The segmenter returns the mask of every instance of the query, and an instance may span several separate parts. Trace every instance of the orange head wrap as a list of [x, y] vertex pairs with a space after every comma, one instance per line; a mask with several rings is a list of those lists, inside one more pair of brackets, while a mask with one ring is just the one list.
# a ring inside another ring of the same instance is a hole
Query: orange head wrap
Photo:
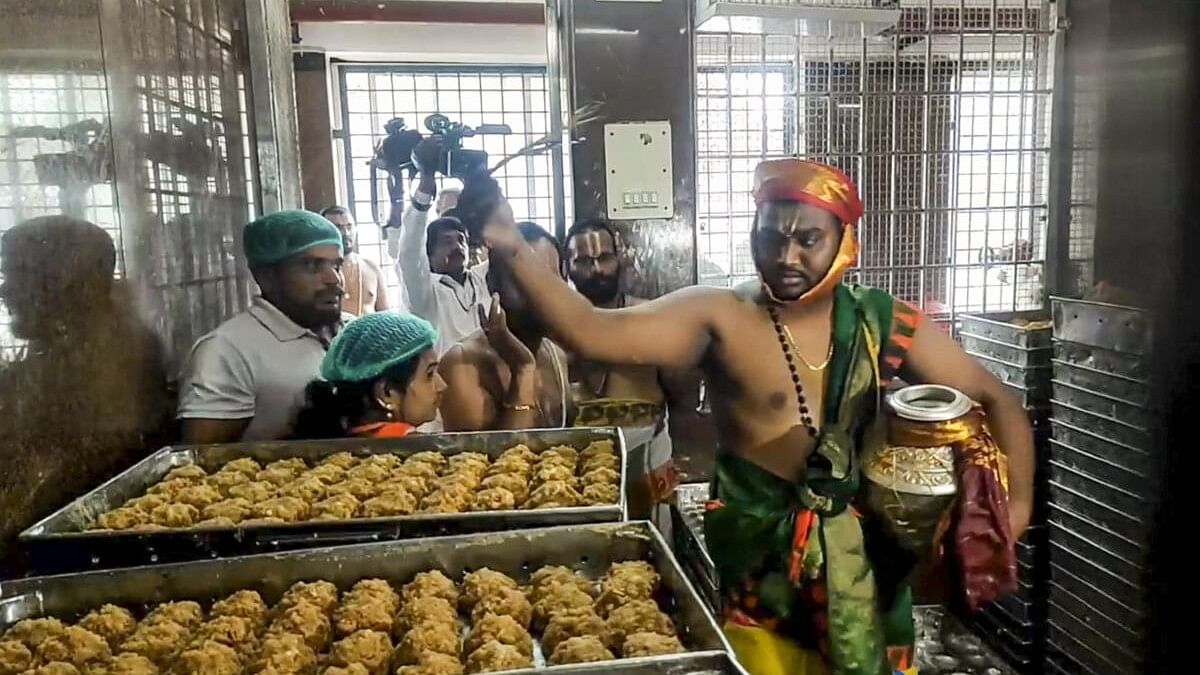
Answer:
[[[815, 162], [791, 158], [761, 162], [755, 169], [753, 195], [756, 205], [774, 201], [794, 201], [806, 203], [823, 209], [837, 216], [843, 225], [843, 236], [836, 256], [825, 276], [799, 298], [789, 302], [800, 303], [824, 296], [840, 283], [845, 271], [857, 262], [858, 246], [853, 225], [863, 216], [864, 208], [853, 182], [843, 173], [834, 167]], [[772, 300], [779, 301], [764, 283], [764, 290]]]

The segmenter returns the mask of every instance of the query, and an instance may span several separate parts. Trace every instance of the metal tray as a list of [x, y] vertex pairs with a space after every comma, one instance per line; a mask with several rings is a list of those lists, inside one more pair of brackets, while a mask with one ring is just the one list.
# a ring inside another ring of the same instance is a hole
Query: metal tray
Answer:
[[671, 497], [672, 531], [676, 554], [709, 605], [714, 610], [720, 606], [719, 585], [715, 565], [705, 546], [702, 521], [704, 505], [709, 495], [709, 485], [704, 483], [678, 485]]
[[1046, 622], [1046, 639], [1054, 641], [1056, 647], [1090, 670], [1090, 673], [1144, 673], [1145, 669], [1136, 660], [1113, 649], [1111, 644], [1099, 644], [1085, 625], [1061, 613]]
[[1051, 420], [1060, 420], [1077, 428], [1086, 429], [1106, 440], [1148, 452], [1151, 448], [1151, 439], [1147, 429], [1126, 424], [1091, 412], [1057, 400], [1051, 400]]
[[1051, 297], [1051, 311], [1055, 338], [1089, 346], [1098, 347], [1127, 354], [1147, 354], [1151, 334], [1150, 321], [1147, 312], [1136, 308], [1082, 300]]
[[1140, 476], [1150, 475], [1152, 468], [1151, 458], [1145, 450], [1120, 444], [1099, 436], [1089, 429], [1075, 426], [1060, 419], [1051, 419], [1052, 439], [1057, 442], [1124, 468]]
[[1042, 397], [1048, 400], [1050, 391], [1050, 381], [1052, 377], [1052, 369], [1049, 364], [1040, 366], [1027, 366], [1015, 365], [984, 354], [974, 352], [967, 350], [968, 354], [1006, 385], [1026, 389], [1032, 397]]
[[[969, 631], [959, 619], [940, 606], [918, 605], [913, 609], [916, 644], [916, 663], [921, 675], [1015, 675], [1013, 668], [976, 635]], [[975, 666], [966, 663], [963, 656], [976, 655], [982, 657]], [[950, 659], [939, 659], [940, 656], [950, 656]]]
[[1083, 672], [1081, 667], [1071, 658], [1061, 653], [1057, 653], [1053, 650], [1048, 649], [1045, 665], [1045, 672], [1051, 675], [1079, 675]]
[[1031, 423], [1036, 419], [1046, 419], [1049, 415], [1049, 406], [1050, 397], [1048, 392], [1036, 392], [1020, 385], [1003, 383], [1004, 387], [1017, 398], [1021, 405], [1031, 414]]
[[1098, 347], [1073, 343], [1056, 339], [1054, 345], [1054, 359], [1074, 366], [1086, 368], [1108, 375], [1145, 383], [1148, 377], [1148, 363], [1146, 358], [1140, 355], [1123, 354]]
[[1056, 542], [1051, 543], [1051, 579], [1053, 583], [1066, 588], [1098, 609], [1123, 620], [1146, 615], [1146, 593], [1133, 582], [1119, 578], [1100, 567], [1064, 548]]
[[1145, 477], [1127, 467], [1082, 451], [1060, 442], [1051, 440], [1051, 455], [1052, 459], [1080, 473], [1112, 485], [1123, 486], [1128, 486], [1135, 489], [1137, 485], [1142, 485], [1144, 490], [1149, 490], [1144, 483]]
[[964, 350], [969, 354], [986, 357], [1022, 368], [1049, 366], [1054, 350], [1049, 346], [1038, 348], [1024, 348], [983, 336], [974, 334], [960, 329], [959, 334]]
[[[593, 579], [601, 575], [612, 562], [637, 559], [650, 561], [661, 575], [665, 595], [660, 604], [674, 619], [682, 642], [694, 652], [678, 655], [612, 661], [582, 667], [547, 667], [546, 673], [741, 673], [728, 658], [729, 646], [656, 529], [649, 522], [578, 525], [319, 549], [36, 578], [0, 583], [0, 623], [7, 625], [25, 618], [50, 615], [70, 620], [106, 602], [135, 607], [164, 601], [188, 599], [206, 602], [245, 587], [259, 591], [268, 602], [275, 602], [293, 582], [323, 578], [344, 589], [363, 577], [381, 577], [400, 584], [423, 570], [439, 569], [453, 578], [484, 566], [509, 574], [521, 582], [542, 565], [566, 565]], [[518, 672], [540, 672], [538, 668]]]
[[1088, 390], [1056, 379], [1052, 383], [1052, 399], [1115, 421], [1119, 423], [1144, 429], [1151, 428], [1154, 415], [1144, 407], [1129, 401], [1121, 399], [1106, 393]]
[[[1051, 346], [1052, 326], [1048, 312], [1037, 310], [1035, 311], [996, 313], [979, 315], [965, 314], [960, 316], [961, 330], [976, 335], [996, 340], [1022, 348], [1042, 348]], [[1039, 327], [1032, 327], [1016, 323], [1017, 321], [1034, 322], [1045, 322]]]
[[1144, 542], [1132, 541], [1085, 516], [1073, 512], [1062, 503], [1050, 503], [1049, 508], [1049, 523], [1072, 531], [1123, 558], [1134, 562], [1139, 565], [1144, 563], [1147, 547]]
[[1056, 621], [1047, 621], [1047, 640], [1049, 645], [1071, 658], [1084, 668], [1082, 672], [1093, 673], [1097, 675], [1112, 673], [1142, 673], [1143, 669], [1132, 664], [1120, 663], [1113, 663], [1077, 638], [1072, 631], [1073, 626], [1062, 626]]
[[1049, 495], [1050, 503], [1072, 513], [1080, 515], [1110, 531], [1130, 541], [1142, 541], [1150, 529], [1147, 523], [1128, 514], [1114, 510], [1112, 506], [1093, 495], [1080, 492], [1077, 487], [1064, 485], [1051, 480]]
[[[1030, 636], [1018, 634], [991, 615], [984, 613], [978, 613], [967, 619], [965, 623], [977, 634], [988, 647], [995, 652], [1008, 664], [1025, 673], [1035, 660], [1036, 641]], [[961, 671], [949, 671], [952, 675]], [[926, 671], [921, 669], [922, 674]]]
[[1099, 370], [1083, 365], [1070, 363], [1056, 357], [1052, 361], [1054, 379], [1079, 388], [1094, 392], [1100, 392], [1138, 406], [1146, 407], [1150, 401], [1150, 386], [1143, 381]]
[[1097, 632], [1106, 639], [1118, 645], [1127, 645], [1139, 639], [1138, 633], [1130, 626], [1118, 622], [1089, 606], [1084, 602], [1064, 589], [1056, 588], [1054, 597], [1050, 601], [1053, 614], [1065, 614], [1076, 617], [1084, 624]]
[[1051, 525], [1051, 551], [1061, 559], [1061, 550], [1066, 550], [1124, 580], [1128, 580], [1133, 584], [1137, 585], [1145, 565], [1135, 560], [1128, 560], [1096, 543], [1089, 540], [1078, 533], [1056, 525]]
[[[629, 464], [622, 432], [615, 428], [572, 428], [560, 429], [419, 435], [398, 439], [341, 439], [325, 441], [291, 441], [163, 448], [21, 533], [18, 539], [30, 547], [35, 569], [44, 572], [61, 572], [222, 557], [300, 548], [568, 524], [624, 520]], [[495, 457], [511, 446], [522, 443], [537, 451], [556, 445], [583, 447], [596, 440], [612, 440], [621, 460], [622, 483], [617, 504], [568, 508], [474, 512], [457, 514], [416, 514], [408, 516], [225, 527], [177, 529], [142, 532], [84, 530], [98, 516], [141, 494], [175, 467], [195, 463], [210, 471], [235, 458], [250, 457], [263, 463], [287, 457], [300, 457], [311, 463], [343, 450], [358, 455], [390, 453], [405, 456], [429, 449], [451, 454], [473, 450]]]
[[1096, 479], [1081, 472], [1056, 459], [1050, 459], [1049, 470], [1053, 495], [1053, 486], [1057, 484], [1070, 489], [1078, 494], [1087, 495], [1119, 511], [1127, 514], [1136, 521], [1144, 524], [1149, 523], [1152, 513], [1152, 507], [1146, 495], [1135, 494], [1121, 487]]

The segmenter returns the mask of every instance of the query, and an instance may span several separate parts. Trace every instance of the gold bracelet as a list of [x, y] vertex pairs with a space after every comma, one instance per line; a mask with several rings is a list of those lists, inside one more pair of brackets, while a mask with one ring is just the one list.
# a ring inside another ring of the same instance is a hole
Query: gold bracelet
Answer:
[[503, 407], [506, 409], [516, 412], [524, 412], [533, 410], [534, 406], [525, 404], [505, 404]]

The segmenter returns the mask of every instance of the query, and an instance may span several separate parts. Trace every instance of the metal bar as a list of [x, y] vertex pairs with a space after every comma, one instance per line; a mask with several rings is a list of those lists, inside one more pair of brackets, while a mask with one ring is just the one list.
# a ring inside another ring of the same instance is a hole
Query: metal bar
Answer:
[[[998, 7], [998, 0], [992, 0], [989, 20], [991, 25], [991, 31], [990, 48], [988, 60], [988, 89], [987, 93], [988, 125], [986, 172], [985, 204], [991, 205], [993, 156], [992, 155], [995, 118], [994, 111], [994, 101], [996, 66], [996, 36], [995, 32], [996, 24], [996, 15]], [[983, 311], [988, 311], [988, 285], [985, 277], [983, 285]], [[991, 243], [990, 227], [985, 233], [985, 246]]]
[[291, 59], [290, 24], [287, 0], [248, 0], [245, 5], [250, 67], [250, 95], [255, 112], [255, 137], [259, 161], [261, 205], [264, 212], [300, 207], [302, 201], [300, 191], [298, 137]]
[[[858, 136], [858, 147], [859, 151], [858, 164], [858, 174], [856, 178], [860, 186], [864, 184], [864, 177], [867, 173], [867, 129], [866, 125], [867, 111], [867, 104], [866, 93], [868, 89], [867, 82], [867, 36], [861, 36], [860, 43], [859, 79], [860, 105]], [[866, 241], [865, 228], [859, 228], [864, 230], [864, 250]]]
[[[727, 30], [725, 43], [726, 49], [726, 70], [724, 74], [726, 90], [731, 92], [733, 83], [732, 77], [733, 73], [729, 68], [733, 61], [733, 36], [731, 25]], [[733, 144], [732, 122], [733, 118], [732, 105], [732, 98], [727, 97], [725, 102], [726, 108], [726, 150], [732, 150]], [[736, 264], [732, 228], [726, 236], [727, 243], [726, 250], [730, 252], [730, 266], [728, 271], [730, 278], [734, 275]], [[732, 177], [732, 171], [727, 170], [725, 178], [726, 204], [730, 206], [733, 202]]]
[[[958, 205], [958, 189], [960, 162], [960, 147], [959, 136], [955, 134], [952, 141], [954, 147], [951, 176], [950, 204], [952, 208], [948, 225], [949, 232], [948, 236], [952, 252], [957, 248], [958, 222], [959, 218]], [[953, 95], [953, 110], [954, 120], [953, 129], [961, 129], [963, 74], [964, 70], [963, 59], [965, 48], [965, 35], [963, 30], [965, 21], [965, 0], [959, 0], [958, 12], [959, 24], [959, 53], [955, 71], [957, 79], [957, 90]], [[949, 274], [947, 294], [951, 329], [954, 330], [956, 310], [958, 305], [957, 290], [957, 275], [953, 268]], [[956, 261], [952, 253], [951, 262]]]
[[[970, 93], [956, 90], [947, 90], [941, 91], [928, 89], [909, 91], [910, 95], [942, 95]], [[1049, 88], [1024, 88], [1020, 90], [1015, 90], [1010, 93], [1021, 93], [1029, 95], [1049, 95], [1054, 92]], [[824, 98], [828, 95], [823, 92], [817, 92], [811, 93], [799, 91], [796, 94], [798, 98]], [[856, 92], [869, 99], [874, 98], [887, 98], [891, 94], [886, 92]], [[772, 62], [765, 65], [772, 67], [764, 69], [769, 72], [774, 72], [781, 66], [791, 67], [791, 63], [777, 62]], [[756, 67], [748, 69], [744, 67], [732, 67], [731, 72], [759, 72], [763, 69]], [[699, 72], [723, 72], [724, 68], [714, 68], [710, 66], [699, 68]], [[736, 99], [757, 97], [751, 94], [729, 94], [728, 98]]]
[[[832, 47], [827, 51], [826, 72], [826, 113], [825, 120], [826, 124], [823, 154], [826, 162], [830, 162], [835, 148], [834, 119], [836, 115], [834, 76], [836, 66]], [[832, 44], [832, 26], [830, 23], [827, 27], [827, 40]], [[797, 37], [798, 45], [801, 38]]]
[[[138, 138], [142, 135], [140, 100], [137, 90], [136, 69], [124, 30], [137, 18], [127, 15], [125, 3], [121, 0], [100, 0], [100, 43], [105, 66], [104, 75], [108, 98], [110, 132], [115, 140]], [[135, 149], [135, 144], [127, 142], [112, 143], [114, 198], [120, 214], [118, 221], [122, 230], [121, 249], [125, 276], [143, 291], [152, 280], [153, 266], [146, 264], [151, 258], [146, 253], [150, 235], [146, 214], [152, 213], [144, 187], [144, 160]], [[152, 315], [163, 307], [144, 307]]]
[[[887, 260], [889, 268], [895, 268], [897, 222], [898, 196], [898, 163], [896, 157], [899, 145], [899, 77], [900, 63], [898, 38], [893, 38], [894, 51], [891, 78], [891, 147], [892, 155], [889, 159], [889, 190], [890, 212], [888, 224]], [[887, 292], [896, 293], [895, 274], [889, 269], [888, 275]]]
[[[1014, 250], [1013, 265], [1012, 303], [1014, 308], [1018, 306], [1018, 292], [1021, 285], [1018, 279], [1018, 272], [1021, 267], [1018, 263], [1017, 244], [1021, 236], [1021, 215], [1019, 211], [1013, 225]], [[1024, 139], [1026, 128], [1025, 97], [1022, 93], [1018, 98], [1018, 145]], [[1026, 75], [1028, 42], [1026, 33], [1021, 34], [1021, 51], [1018, 69], [1018, 76], [1023, 84]], [[1025, 153], [1017, 152], [1017, 201], [1021, 199], [1023, 182], [1025, 182], [1024, 165]], [[1022, 26], [1028, 18], [1028, 0], [1024, 0], [1024, 11], [1022, 19]], [[1034, 243], [1031, 236], [1029, 240], [1031, 247]], [[1029, 222], [1032, 227], [1032, 213]]]
[[1061, 28], [1066, 25], [1069, 0], [1058, 0], [1051, 4], [1050, 23], [1058, 29], [1051, 37], [1049, 70], [1051, 74], [1054, 93], [1051, 100], [1050, 147], [1047, 186], [1047, 218], [1044, 280], [1044, 293], [1047, 303], [1050, 296], [1072, 295], [1077, 289], [1071, 288], [1070, 265], [1070, 225], [1072, 200], [1071, 189], [1074, 125], [1073, 115], [1074, 93], [1073, 80], [1067, 76], [1068, 61], [1066, 47], [1069, 35]]
[[[928, 93], [932, 88], [932, 40], [926, 37], [926, 51], [925, 56], [922, 101], [922, 143], [925, 153], [921, 160], [920, 201], [921, 208], [920, 221], [919, 262], [923, 265], [928, 262], [928, 245], [930, 218], [929, 202], [930, 182], [930, 159], [929, 155], [931, 143], [930, 130], [931, 99]], [[925, 307], [928, 293], [926, 283], [928, 272], [922, 269], [918, 277], [918, 286], [919, 292], [918, 301], [921, 308]], [[933, 11], [932, 0], [927, 0], [926, 9], [926, 31], [932, 33]]]
[[761, 103], [760, 108], [760, 149], [759, 158], [766, 158], [769, 146], [768, 131], [769, 125], [767, 111], [767, 68], [766, 49], [767, 39], [764, 35], [760, 40], [760, 81], [761, 85], [760, 94], [760, 99]]
[[[545, 72], [550, 113], [549, 130], [553, 137], [564, 143], [550, 153], [552, 180], [552, 204], [553, 230], [561, 242], [565, 240], [566, 228], [564, 154], [569, 149], [569, 139], [564, 138], [564, 117], [562, 84], [564, 80], [563, 60], [565, 52], [570, 48], [567, 42], [571, 37], [564, 33], [564, 17], [561, 11], [561, 0], [545, 0], [545, 24], [547, 28], [547, 66]], [[569, 109], [574, 110], [573, 95], [568, 91], [566, 96]]]

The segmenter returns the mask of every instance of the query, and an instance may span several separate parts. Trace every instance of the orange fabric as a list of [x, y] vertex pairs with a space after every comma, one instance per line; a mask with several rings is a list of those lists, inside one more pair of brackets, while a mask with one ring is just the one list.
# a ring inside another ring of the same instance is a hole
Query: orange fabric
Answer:
[[853, 225], [862, 217], [864, 208], [853, 182], [843, 173], [834, 167], [816, 162], [791, 158], [761, 162], [756, 168], [753, 189], [753, 195], [756, 203], [785, 200], [803, 202], [825, 209], [838, 216], [844, 224]]
[[410, 434], [415, 430], [415, 426], [402, 422], [388, 422], [384, 423], [377, 423], [358, 426], [350, 430], [351, 436], [382, 439], [397, 438], [402, 438]]
[[804, 558], [810, 534], [816, 521], [816, 515], [813, 511], [805, 509], [797, 512], [791, 552], [789, 563], [789, 580], [796, 584], [800, 582]]
[[[804, 202], [823, 209], [837, 216], [843, 224], [843, 235], [835, 259], [822, 279], [800, 297], [786, 304], [804, 304], [829, 295], [835, 286], [841, 283], [846, 271], [857, 263], [859, 247], [854, 226], [862, 216], [864, 210], [855, 185], [844, 173], [829, 165], [793, 158], [760, 162], [756, 168], [752, 194], [756, 204], [783, 200]], [[764, 290], [773, 301], [780, 302], [771, 292], [764, 284]]]

